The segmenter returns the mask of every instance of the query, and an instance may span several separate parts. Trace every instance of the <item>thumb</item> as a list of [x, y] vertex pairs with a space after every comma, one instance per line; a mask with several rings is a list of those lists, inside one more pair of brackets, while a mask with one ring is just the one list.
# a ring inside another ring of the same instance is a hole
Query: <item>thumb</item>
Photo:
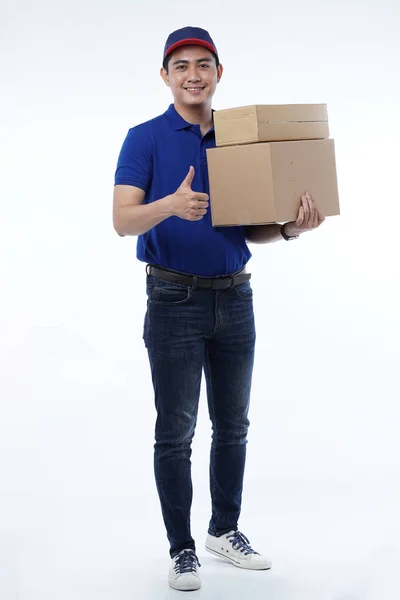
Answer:
[[191, 184], [194, 178], [195, 171], [193, 166], [190, 166], [189, 172], [188, 173], [183, 182], [183, 184], [188, 186], [190, 189], [191, 185]]

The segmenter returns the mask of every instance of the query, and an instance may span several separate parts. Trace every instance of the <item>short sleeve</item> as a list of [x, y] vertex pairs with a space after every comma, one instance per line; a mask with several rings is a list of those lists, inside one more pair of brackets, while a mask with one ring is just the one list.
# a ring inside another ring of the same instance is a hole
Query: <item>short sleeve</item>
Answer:
[[151, 186], [153, 167], [153, 143], [151, 133], [146, 127], [138, 126], [129, 130], [127, 135], [124, 141], [118, 158], [114, 181], [114, 185], [130, 185], [138, 187], [147, 192]]

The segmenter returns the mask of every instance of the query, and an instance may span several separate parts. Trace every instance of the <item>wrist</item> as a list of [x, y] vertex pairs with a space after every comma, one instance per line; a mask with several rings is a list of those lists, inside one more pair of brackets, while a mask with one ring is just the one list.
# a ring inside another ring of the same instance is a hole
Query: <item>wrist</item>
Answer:
[[162, 208], [164, 217], [167, 218], [174, 215], [173, 204], [174, 206], [174, 194], [171, 194], [161, 199], [160, 201]]
[[283, 238], [288, 241], [292, 239], [295, 239], [299, 237], [299, 232], [296, 228], [291, 222], [287, 222], [282, 225], [280, 231]]

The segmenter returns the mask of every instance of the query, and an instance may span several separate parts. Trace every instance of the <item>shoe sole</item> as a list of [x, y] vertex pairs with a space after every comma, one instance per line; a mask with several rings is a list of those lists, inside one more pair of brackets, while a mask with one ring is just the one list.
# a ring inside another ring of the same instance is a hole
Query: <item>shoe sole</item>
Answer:
[[246, 561], [246, 563], [241, 563], [230, 557], [224, 554], [210, 548], [206, 544], [205, 548], [208, 552], [221, 559], [232, 564], [237, 567], [249, 570], [271, 570], [271, 565], [267, 566], [268, 567], [251, 566], [250, 567], [251, 563]]
[[171, 589], [174, 589], [178, 591], [184, 591], [186, 592], [195, 591], [201, 588], [201, 583], [199, 583], [197, 587], [190, 587], [184, 588], [186, 587], [180, 587], [173, 585], [173, 582], [169, 582], [169, 585]]

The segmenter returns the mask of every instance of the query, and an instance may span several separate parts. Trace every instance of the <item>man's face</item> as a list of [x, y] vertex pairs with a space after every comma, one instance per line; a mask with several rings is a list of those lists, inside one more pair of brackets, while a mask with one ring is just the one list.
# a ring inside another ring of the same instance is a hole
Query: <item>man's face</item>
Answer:
[[222, 75], [222, 65], [217, 68], [214, 56], [209, 50], [198, 46], [185, 46], [176, 50], [172, 53], [168, 67], [168, 73], [165, 69], [161, 69], [161, 74], [165, 82], [171, 89], [176, 104], [186, 106], [199, 106], [211, 103], [212, 96], [214, 95], [216, 87]]

